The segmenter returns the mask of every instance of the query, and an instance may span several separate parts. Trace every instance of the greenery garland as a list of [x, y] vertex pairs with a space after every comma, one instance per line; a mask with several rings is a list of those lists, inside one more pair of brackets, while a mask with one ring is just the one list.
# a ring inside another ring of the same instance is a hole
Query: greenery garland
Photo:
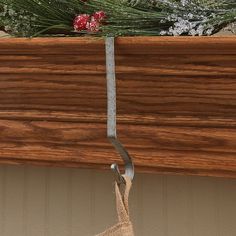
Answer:
[[36, 36], [56, 36], [60, 35], [67, 36], [81, 36], [85, 35], [106, 36], [131, 36], [140, 35], [144, 36], [161, 35], [210, 35], [218, 31], [228, 24], [236, 21], [236, 0], [0, 0], [0, 27], [9, 33], [15, 36], [31, 37]]

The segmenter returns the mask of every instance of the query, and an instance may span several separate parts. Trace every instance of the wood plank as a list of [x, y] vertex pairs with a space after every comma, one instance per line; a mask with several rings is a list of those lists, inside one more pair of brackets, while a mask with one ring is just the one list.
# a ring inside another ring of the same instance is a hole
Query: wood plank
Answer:
[[[197, 54], [234, 54], [236, 48], [235, 41], [235, 37], [188, 37], [143, 37], [120, 37], [115, 40], [119, 51], [128, 52], [132, 54], [140, 54], [140, 52], [146, 54], [173, 54], [174, 51], [177, 54], [184, 54], [188, 53]], [[98, 51], [103, 54], [104, 50], [104, 39], [92, 37], [82, 37], [78, 38], [36, 38], [30, 39], [21, 38], [23, 39], [7, 38], [1, 38], [0, 43], [1, 55], [8, 55], [10, 54], [15, 55], [19, 54], [30, 55], [40, 55], [45, 54], [58, 55], [62, 54], [67, 55], [74, 55], [84, 53], [87, 55], [91, 54], [94, 55], [94, 52]]]
[[[132, 155], [137, 170], [144, 172], [186, 174], [214, 176], [236, 177], [236, 66], [236, 38], [202, 37], [197, 38], [181, 37], [129, 37], [116, 39], [118, 130], [119, 138]], [[115, 161], [121, 163], [120, 158], [106, 138], [106, 88], [104, 39], [86, 38], [75, 38], [7, 39], [0, 39], [0, 163], [42, 165], [108, 169], [110, 164]]]
[[[117, 51], [116, 64], [117, 62], [118, 96], [118, 133], [121, 141], [129, 151], [136, 161], [136, 166], [147, 166], [168, 172], [175, 170], [179, 173], [184, 173], [188, 170], [195, 174], [228, 176], [235, 172], [236, 145], [231, 142], [236, 142], [236, 85], [235, 81], [236, 75], [236, 51], [234, 45], [230, 54], [224, 54], [219, 42], [213, 43], [213, 41], [204, 42], [188, 40], [185, 47], [180, 43], [181, 47], [172, 49], [171, 53], [166, 47], [167, 55], [154, 48], [151, 53], [148, 43], [146, 46], [148, 53], [144, 53], [139, 44], [140, 50], [135, 50], [127, 46], [125, 51], [119, 44]], [[193, 50], [205, 47], [207, 48], [198, 54]], [[212, 48], [219, 46], [220, 53]], [[167, 43], [163, 43], [165, 47], [170, 43], [167, 38]], [[199, 46], [194, 45], [199, 42]]]
[[236, 46], [235, 41], [235, 37], [189, 37], [157, 37], [121, 37], [116, 39], [117, 47], [117, 52], [130, 54], [134, 55], [145, 54], [143, 55], [157, 54], [161, 55], [176, 54], [180, 55], [191, 54], [203, 55], [206, 54], [225, 54], [223, 55], [235, 54]]
[[[104, 39], [100, 38], [86, 37], [82, 37], [80, 38], [1, 38], [0, 42], [0, 46], [1, 50], [0, 55], [59, 55], [78, 55], [78, 56], [83, 54], [88, 55], [95, 55], [98, 53], [104, 55]], [[66, 57], [63, 58], [66, 59]]]

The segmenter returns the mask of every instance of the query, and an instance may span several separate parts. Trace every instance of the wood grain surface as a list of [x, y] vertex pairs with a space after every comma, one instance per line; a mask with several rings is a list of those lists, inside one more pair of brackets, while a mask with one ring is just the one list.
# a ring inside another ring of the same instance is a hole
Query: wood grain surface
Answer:
[[[118, 128], [118, 136], [133, 157], [137, 170], [147, 172], [236, 177], [236, 37], [201, 37], [197, 38], [187, 37], [134, 37], [132, 38], [117, 38], [116, 45]], [[3, 39], [0, 43], [0, 163], [25, 164], [94, 168], [105, 169], [114, 161], [121, 163], [120, 158], [114, 150], [106, 137], [106, 87], [104, 39], [92, 38], [51, 38], [29, 39]]]

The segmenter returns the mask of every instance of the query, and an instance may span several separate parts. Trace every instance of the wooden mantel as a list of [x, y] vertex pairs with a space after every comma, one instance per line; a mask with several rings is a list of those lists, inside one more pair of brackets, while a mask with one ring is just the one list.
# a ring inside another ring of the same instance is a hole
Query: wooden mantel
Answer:
[[[137, 171], [212, 176], [236, 177], [236, 37], [133, 37], [117, 38], [116, 44], [118, 127], [118, 136], [133, 158]], [[106, 87], [104, 39], [92, 38], [70, 38], [6, 39], [2, 38], [0, 44], [0, 163], [25, 164], [94, 168], [105, 169], [114, 161], [121, 163], [120, 158], [106, 138]]]

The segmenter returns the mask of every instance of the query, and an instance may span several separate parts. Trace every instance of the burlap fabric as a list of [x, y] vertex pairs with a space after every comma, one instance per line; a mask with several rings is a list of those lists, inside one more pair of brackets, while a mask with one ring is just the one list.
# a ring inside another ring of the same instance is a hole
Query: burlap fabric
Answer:
[[131, 182], [129, 178], [124, 176], [125, 180], [126, 180], [126, 184], [124, 187], [124, 189], [120, 189], [120, 188], [116, 182], [115, 184], [116, 204], [118, 216], [118, 223], [104, 232], [96, 236], [134, 236], [133, 228], [129, 215], [129, 209], [128, 202], [129, 194], [131, 187]]

